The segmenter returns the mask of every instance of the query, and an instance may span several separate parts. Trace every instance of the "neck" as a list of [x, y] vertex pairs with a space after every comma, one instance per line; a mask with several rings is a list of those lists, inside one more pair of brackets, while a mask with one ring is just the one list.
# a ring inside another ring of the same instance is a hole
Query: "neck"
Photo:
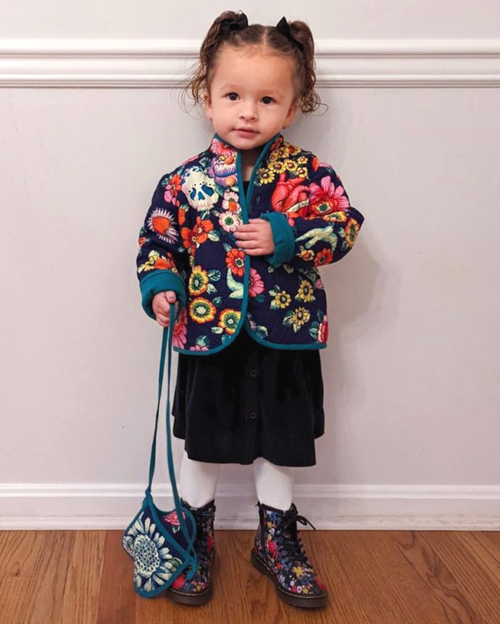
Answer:
[[242, 164], [242, 170], [244, 179], [249, 179], [254, 166], [264, 146], [263, 145], [256, 148], [249, 150], [242, 150], [241, 154]]

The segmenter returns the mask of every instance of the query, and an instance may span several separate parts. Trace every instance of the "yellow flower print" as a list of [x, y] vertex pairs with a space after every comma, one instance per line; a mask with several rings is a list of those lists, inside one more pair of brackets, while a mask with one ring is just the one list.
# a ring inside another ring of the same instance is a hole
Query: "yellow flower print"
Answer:
[[189, 308], [189, 314], [192, 320], [198, 323], [204, 323], [213, 321], [215, 317], [216, 312], [216, 308], [209, 300], [200, 297], [195, 299], [190, 303]]
[[273, 182], [275, 178], [275, 173], [272, 171], [268, 169], [259, 169], [258, 173], [259, 181], [260, 183], [264, 183], [265, 184]]
[[312, 285], [309, 281], [305, 280], [301, 280], [300, 286], [299, 287], [298, 292], [295, 298], [302, 301], [306, 302], [310, 302], [316, 299], [313, 294], [313, 289]]
[[271, 309], [283, 309], [289, 306], [291, 302], [291, 297], [286, 291], [282, 290], [271, 290], [270, 293], [274, 298], [270, 304]]
[[277, 173], [282, 173], [286, 170], [284, 166], [284, 162], [282, 161], [275, 161], [269, 165], [269, 168], [272, 172]]
[[207, 271], [203, 270], [201, 266], [197, 266], [193, 267], [188, 287], [189, 291], [192, 295], [197, 296], [203, 293], [207, 290], [207, 285], [209, 282]]
[[351, 247], [353, 246], [357, 237], [360, 228], [359, 224], [356, 220], [351, 218], [345, 226], [345, 240], [348, 246]]
[[161, 256], [157, 251], [151, 250], [148, 256], [148, 260], [138, 268], [138, 272], [147, 271], [154, 269], [167, 269], [173, 272], [178, 274], [178, 271], [175, 265], [171, 252], [167, 252], [165, 257]]
[[345, 212], [341, 211], [336, 211], [324, 216], [325, 220], [335, 222], [343, 222], [347, 221], [348, 218]]
[[228, 334], [234, 334], [238, 325], [241, 316], [241, 312], [231, 309], [223, 309], [220, 314], [220, 321], [218, 322], [218, 326], [223, 328]]
[[297, 163], [291, 159], [286, 159], [284, 163], [284, 166], [286, 170], [292, 172], [297, 170]]
[[301, 156], [297, 159], [297, 163], [302, 165], [307, 164], [307, 158], [305, 156]]
[[299, 254], [300, 258], [306, 261], [312, 261], [314, 257], [314, 252], [310, 249], [306, 249], [302, 247]]
[[298, 167], [296, 171], [297, 178], [298, 177], [303, 178], [307, 178], [308, 176], [307, 168], [305, 167]]
[[299, 579], [300, 578], [304, 575], [304, 570], [302, 567], [298, 566], [294, 567], [293, 566], [292, 570], [296, 575]]
[[296, 333], [303, 325], [309, 321], [310, 317], [309, 311], [306, 308], [300, 307], [293, 311], [289, 311], [285, 316], [283, 320], [283, 324], [291, 326]]

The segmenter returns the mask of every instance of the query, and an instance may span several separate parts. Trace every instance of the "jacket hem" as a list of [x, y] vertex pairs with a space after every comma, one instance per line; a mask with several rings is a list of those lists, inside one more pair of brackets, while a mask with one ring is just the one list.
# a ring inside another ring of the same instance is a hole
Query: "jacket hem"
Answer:
[[180, 354], [191, 355], [210, 355], [219, 352], [231, 344], [242, 329], [248, 332], [251, 337], [258, 343], [268, 347], [280, 350], [318, 350], [327, 348], [327, 343], [320, 343], [298, 344], [288, 345], [266, 341], [262, 340], [251, 328], [247, 320], [239, 325], [232, 337], [214, 349], [204, 350], [197, 350], [183, 349], [174, 346], [173, 350]]

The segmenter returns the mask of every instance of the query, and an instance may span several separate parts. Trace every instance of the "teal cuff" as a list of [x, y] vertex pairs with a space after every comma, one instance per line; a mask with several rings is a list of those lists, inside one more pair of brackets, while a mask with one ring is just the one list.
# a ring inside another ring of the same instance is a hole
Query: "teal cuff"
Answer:
[[142, 298], [142, 306], [146, 313], [152, 318], [156, 320], [156, 317], [152, 308], [152, 301], [155, 295], [163, 291], [170, 290], [175, 291], [179, 304], [177, 312], [177, 317], [186, 302], [186, 290], [185, 283], [179, 275], [167, 269], [158, 269], [150, 272], [145, 275], [140, 282]]
[[292, 228], [289, 223], [284, 213], [273, 211], [261, 214], [260, 218], [267, 220], [271, 224], [275, 248], [274, 253], [263, 256], [272, 266], [277, 267], [284, 263], [291, 261], [294, 255], [295, 245], [295, 239]]

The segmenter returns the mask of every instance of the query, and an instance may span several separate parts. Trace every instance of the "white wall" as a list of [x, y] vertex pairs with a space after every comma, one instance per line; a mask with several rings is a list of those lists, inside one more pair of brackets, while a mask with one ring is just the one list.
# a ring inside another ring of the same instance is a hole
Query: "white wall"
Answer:
[[[251, 22], [275, 23], [282, 17], [307, 20], [318, 40], [318, 91], [331, 109], [298, 122], [285, 136], [331, 163], [341, 176], [353, 204], [367, 217], [354, 250], [340, 263], [323, 269], [332, 324], [328, 347], [322, 354], [326, 392], [326, 434], [317, 441], [317, 466], [296, 471], [298, 506], [318, 528], [383, 526], [496, 528], [500, 524], [499, 328], [499, 228], [500, 94], [500, 7], [495, 3], [364, 2], [340, 5], [317, 1], [304, 16], [301, 5], [240, 4]], [[0, 374], [0, 528], [123, 527], [138, 508], [146, 483], [154, 414], [161, 329], [142, 312], [135, 269], [138, 231], [159, 176], [207, 146], [213, 131], [196, 111], [183, 112], [174, 85], [213, 18], [228, 5], [193, 2], [185, 5], [101, 3], [41, 4], [26, 0], [3, 8], [0, 29], [0, 235], [4, 261], [0, 264]], [[251, 466], [223, 467], [219, 488], [219, 527], [254, 527], [256, 516]], [[164, 464], [158, 471], [159, 484], [169, 481]], [[177, 467], [183, 443], [173, 439]]]

